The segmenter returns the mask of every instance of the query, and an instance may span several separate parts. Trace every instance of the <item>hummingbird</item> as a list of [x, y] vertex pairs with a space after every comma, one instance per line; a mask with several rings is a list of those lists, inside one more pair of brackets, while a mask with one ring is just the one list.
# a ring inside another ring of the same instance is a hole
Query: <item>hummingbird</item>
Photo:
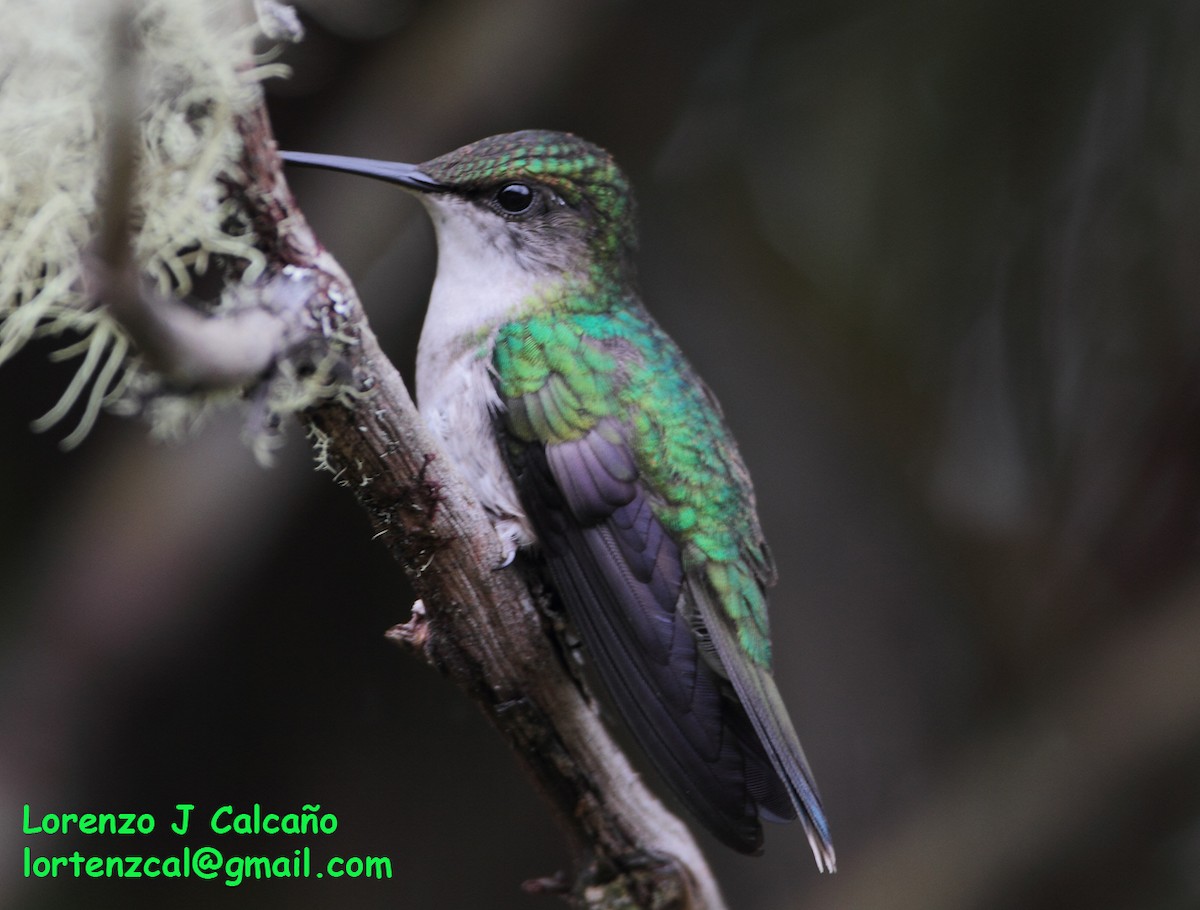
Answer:
[[762, 821], [801, 820], [820, 870], [834, 871], [835, 855], [818, 789], [772, 674], [766, 593], [777, 577], [759, 522], [751, 479], [714, 395], [645, 307], [637, 290], [635, 204], [629, 181], [607, 151], [569, 133], [530, 130], [488, 137], [419, 165], [333, 155], [282, 152], [287, 162], [379, 178], [415, 193], [433, 219], [438, 262], [417, 353], [416, 394], [419, 411], [492, 519], [509, 564], [521, 548], [533, 549], [617, 712], [677, 799], [719, 840], [745, 854], [763, 852]]

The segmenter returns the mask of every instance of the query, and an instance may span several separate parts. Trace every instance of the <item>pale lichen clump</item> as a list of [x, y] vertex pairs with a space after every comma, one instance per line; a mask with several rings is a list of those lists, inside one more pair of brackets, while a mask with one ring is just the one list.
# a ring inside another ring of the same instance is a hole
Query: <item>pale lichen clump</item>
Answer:
[[[79, 423], [63, 443], [71, 446], [84, 437], [102, 406], [126, 411], [147, 410], [163, 435], [193, 422], [220, 397], [236, 397], [237, 389], [187, 397], [170, 395], [163, 382], [134, 354], [124, 330], [94, 297], [94, 248], [106, 216], [108, 125], [114, 121], [111, 74], [120, 54], [136, 54], [132, 184], [129, 190], [130, 253], [139, 273], [160, 293], [182, 299], [192, 293], [195, 276], [220, 267], [220, 286], [252, 284], [266, 264], [250, 225], [228, 187], [240, 184], [242, 143], [235, 121], [261, 102], [260, 81], [281, 68], [253, 54], [264, 29], [245, 0], [132, 0], [124, 5], [96, 0], [7, 0], [0, 36], [0, 323], [0, 365], [35, 337], [66, 335], [68, 344], [55, 356], [81, 358], [77, 374], [54, 409], [37, 424], [43, 427], [81, 409]], [[112, 17], [124, 10], [134, 47], [117, 49]], [[205, 306], [220, 311], [221, 299]]]

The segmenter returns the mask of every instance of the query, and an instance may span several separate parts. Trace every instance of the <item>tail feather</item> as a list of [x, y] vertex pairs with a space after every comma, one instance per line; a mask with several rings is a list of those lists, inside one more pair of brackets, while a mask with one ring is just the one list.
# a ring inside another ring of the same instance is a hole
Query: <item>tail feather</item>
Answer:
[[[758, 739], [777, 775], [786, 787], [793, 807], [804, 827], [818, 867], [823, 871], [835, 872], [836, 858], [824, 809], [809, 765], [775, 682], [768, 669], [745, 659], [741, 654], [725, 615], [710, 598], [701, 593], [696, 599], [713, 648], [753, 726]], [[696, 591], [704, 590], [697, 584]]]

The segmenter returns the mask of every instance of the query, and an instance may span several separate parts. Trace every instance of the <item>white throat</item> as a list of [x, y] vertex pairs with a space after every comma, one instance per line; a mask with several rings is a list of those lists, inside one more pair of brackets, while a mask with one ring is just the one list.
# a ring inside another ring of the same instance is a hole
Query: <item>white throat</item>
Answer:
[[502, 234], [508, 227], [502, 218], [463, 199], [451, 195], [429, 194], [420, 197], [427, 207], [435, 228], [437, 243], [437, 268], [418, 349], [417, 390], [419, 401], [435, 373], [448, 366], [445, 360], [456, 360], [466, 344], [473, 348], [481, 341], [480, 333], [498, 325], [537, 294], [543, 280], [508, 253]]

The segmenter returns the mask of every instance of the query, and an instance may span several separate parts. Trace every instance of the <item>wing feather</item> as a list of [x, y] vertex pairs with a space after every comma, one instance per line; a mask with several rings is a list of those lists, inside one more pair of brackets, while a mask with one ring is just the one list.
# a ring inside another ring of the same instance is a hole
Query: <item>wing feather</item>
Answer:
[[518, 475], [523, 498], [543, 544], [550, 573], [619, 713], [671, 789], [718, 838], [742, 852], [761, 852], [762, 834], [759, 816], [783, 818], [795, 815], [772, 766], [758, 744], [753, 726], [724, 678], [701, 652], [703, 639], [697, 636], [690, 584], [686, 583], [680, 550], [655, 515], [647, 490], [639, 483], [633, 459], [609, 427], [595, 429], [577, 441], [526, 447]]
[[[578, 478], [577, 469], [606, 462], [581, 450], [608, 445], [591, 432], [581, 441], [531, 449], [523, 474], [523, 494], [539, 504], [535, 514], [558, 511], [593, 517], [587, 525], [576, 521], [536, 520], [553, 580], [618, 711], [669, 787], [716, 836], [740, 851], [757, 852], [762, 847], [762, 833], [751, 798], [746, 793], [744, 748], [737, 731], [721, 721], [727, 709], [719, 677], [697, 652], [697, 641], [682, 597], [683, 571], [678, 549], [655, 518], [644, 491], [631, 479], [623, 481], [625, 503], [600, 509], [598, 499], [580, 493], [612, 492], [613, 472], [597, 485]], [[609, 454], [608, 467], [624, 468], [624, 462]]]

